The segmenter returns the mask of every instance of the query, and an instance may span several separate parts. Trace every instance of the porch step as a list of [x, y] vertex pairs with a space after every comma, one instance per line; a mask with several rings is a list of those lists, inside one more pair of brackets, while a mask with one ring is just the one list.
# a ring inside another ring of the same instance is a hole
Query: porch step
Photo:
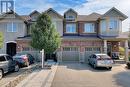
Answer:
[[126, 61], [124, 60], [114, 60], [114, 64], [126, 64]]

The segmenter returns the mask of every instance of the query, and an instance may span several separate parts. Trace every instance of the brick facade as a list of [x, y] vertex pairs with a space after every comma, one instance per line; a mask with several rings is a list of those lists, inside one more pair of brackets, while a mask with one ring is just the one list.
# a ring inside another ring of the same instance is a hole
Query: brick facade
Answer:
[[102, 47], [103, 46], [103, 42], [101, 41], [87, 40], [89, 41], [62, 41], [61, 48], [64, 47], [79, 47], [81, 49], [78, 51], [83, 52], [85, 51], [85, 47]]
[[16, 40], [17, 44], [17, 50], [16, 48], [17, 52], [18, 52], [26, 50], [27, 52], [27, 50], [31, 50], [30, 41], [31, 40]]

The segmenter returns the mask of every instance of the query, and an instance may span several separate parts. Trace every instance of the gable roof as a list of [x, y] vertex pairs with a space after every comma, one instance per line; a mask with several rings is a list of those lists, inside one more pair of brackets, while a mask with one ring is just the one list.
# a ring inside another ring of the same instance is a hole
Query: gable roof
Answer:
[[65, 14], [70, 11], [75, 12], [73, 13], [78, 14], [76, 11], [71, 8], [65, 12], [63, 13]]
[[31, 17], [28, 15], [21, 15], [21, 18], [27, 21], [31, 20]]
[[123, 17], [123, 21], [124, 20], [129, 17], [127, 16], [120, 11], [114, 7], [109, 10], [103, 15], [101, 16], [103, 17], [107, 15], [109, 13], [114, 10], [115, 11]]
[[40, 14], [41, 13], [36, 10], [35, 10], [28, 15], [30, 16], [36, 13]]
[[99, 17], [100, 19], [101, 15], [102, 14], [95, 13], [94, 11], [94, 13], [87, 15], [78, 15], [77, 20], [78, 21], [97, 21]]
[[5, 18], [5, 16], [6, 18], [8, 14], [14, 14], [14, 17], [17, 17], [25, 22], [28, 22], [26, 20], [16, 13], [12, 10], [10, 11], [5, 13], [1, 15], [0, 14], [0, 18], [1, 20]]
[[43, 12], [44, 13], [49, 13], [51, 11], [56, 14], [59, 18], [63, 19], [62, 14], [61, 16], [58, 12], [51, 8], [49, 8], [49, 9]]

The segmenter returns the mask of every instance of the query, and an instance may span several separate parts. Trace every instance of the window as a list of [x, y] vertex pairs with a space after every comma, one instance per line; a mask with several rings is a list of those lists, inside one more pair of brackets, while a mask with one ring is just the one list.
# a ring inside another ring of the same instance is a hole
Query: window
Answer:
[[85, 25], [84, 32], [92, 33], [96, 32], [95, 31], [94, 23], [86, 23]]
[[78, 47], [65, 47], [64, 46], [63, 51], [78, 51]]
[[96, 58], [96, 55], [93, 55], [93, 58]]
[[92, 51], [100, 51], [100, 47], [96, 47], [92, 49], [94, 50]]
[[70, 51], [70, 47], [65, 47], [64, 46], [63, 51]]
[[71, 51], [78, 51], [78, 48], [76, 47], [71, 47]]
[[30, 47], [23, 47], [23, 51], [29, 51], [30, 49]]
[[87, 47], [86, 46], [85, 51], [92, 51], [92, 47]]
[[109, 29], [117, 29], [118, 25], [117, 19], [111, 18], [109, 24]]
[[13, 23], [8, 23], [7, 26], [7, 32], [17, 32], [17, 23], [15, 23], [11, 22]]
[[9, 60], [13, 60], [12, 57], [8, 56], [6, 56], [6, 59]]
[[69, 33], [76, 33], [76, 24], [66, 24], [66, 32]]
[[57, 23], [58, 22], [54, 21], [52, 22], [55, 28], [56, 30], [57, 28]]
[[75, 17], [71, 15], [70, 15], [65, 18], [67, 19], [75, 19]]
[[86, 46], [85, 51], [91, 51], [100, 52], [101, 51], [100, 47], [87, 47]]
[[101, 20], [101, 29], [103, 32], [106, 31], [107, 27], [106, 29], [106, 20]]
[[37, 16], [32, 16], [32, 21], [36, 21], [37, 20]]
[[0, 62], [6, 61], [5, 57], [4, 56], [0, 56]]

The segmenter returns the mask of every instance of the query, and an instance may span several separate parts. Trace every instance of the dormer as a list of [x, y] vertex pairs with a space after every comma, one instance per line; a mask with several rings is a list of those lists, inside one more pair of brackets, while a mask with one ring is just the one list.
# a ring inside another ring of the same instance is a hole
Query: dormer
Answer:
[[77, 17], [78, 13], [77, 15], [77, 12], [72, 9], [67, 10], [64, 14], [64, 16], [65, 20], [70, 21], [75, 21]]
[[38, 11], [34, 10], [32, 13], [31, 12], [29, 16], [31, 17], [31, 21], [35, 22], [40, 14]]
[[63, 34], [63, 16], [58, 13], [58, 12], [51, 8], [50, 8], [44, 12], [42, 13], [45, 13], [49, 15], [54, 26], [57, 31], [58, 31], [61, 37]]
[[112, 8], [103, 15], [101, 16], [99, 22], [100, 20], [100, 35], [103, 36], [118, 36], [122, 31], [122, 21], [126, 19], [127, 17], [127, 16], [114, 7]]

